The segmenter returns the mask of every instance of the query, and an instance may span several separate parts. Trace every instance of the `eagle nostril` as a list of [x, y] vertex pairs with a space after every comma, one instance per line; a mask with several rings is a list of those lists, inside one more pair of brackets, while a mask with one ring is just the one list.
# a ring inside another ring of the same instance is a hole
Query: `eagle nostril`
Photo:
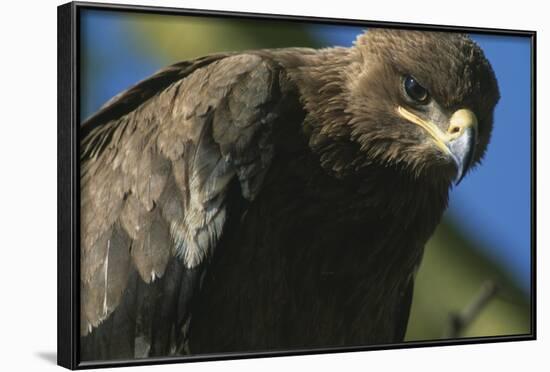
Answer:
[[461, 127], [459, 126], [455, 126], [451, 127], [449, 131], [451, 135], [452, 134], [456, 134], [460, 133], [461, 129]]

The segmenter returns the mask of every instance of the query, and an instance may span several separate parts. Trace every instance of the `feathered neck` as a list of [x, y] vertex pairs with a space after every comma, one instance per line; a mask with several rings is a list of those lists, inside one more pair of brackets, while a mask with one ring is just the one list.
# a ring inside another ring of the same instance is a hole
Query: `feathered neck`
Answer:
[[299, 61], [293, 61], [293, 65], [286, 66], [291, 78], [296, 84], [300, 92], [301, 100], [307, 114], [302, 127], [313, 152], [319, 155], [322, 167], [333, 176], [340, 178], [355, 173], [361, 159], [360, 147], [351, 138], [351, 126], [349, 125], [352, 115], [347, 109], [349, 100], [346, 84], [359, 70], [360, 56], [354, 48], [330, 48], [319, 50], [312, 54], [304, 54]]
[[298, 59], [295, 52], [287, 59], [283, 54], [281, 59], [290, 77], [297, 85], [306, 113], [303, 130], [311, 150], [318, 156], [321, 167], [331, 176], [341, 180], [346, 183], [355, 183], [353, 189], [363, 196], [363, 202], [383, 214], [398, 215], [406, 213], [412, 221], [419, 218], [425, 221], [425, 226], [435, 226], [439, 221], [447, 205], [449, 186], [446, 180], [441, 180], [436, 175], [417, 178], [401, 168], [373, 162], [357, 142], [352, 139], [352, 127], [353, 114], [348, 106], [350, 90], [347, 86], [360, 71], [361, 55], [356, 48], [329, 48], [313, 52], [301, 53]]

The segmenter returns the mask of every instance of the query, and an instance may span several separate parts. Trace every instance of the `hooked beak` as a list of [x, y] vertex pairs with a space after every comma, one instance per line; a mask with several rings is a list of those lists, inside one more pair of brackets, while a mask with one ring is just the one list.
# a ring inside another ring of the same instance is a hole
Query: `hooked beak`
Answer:
[[476, 116], [471, 110], [465, 109], [459, 109], [451, 116], [447, 131], [443, 132], [438, 126], [417, 116], [399, 105], [397, 110], [399, 115], [411, 122], [421, 127], [429, 133], [436, 146], [452, 158], [457, 168], [457, 174], [454, 182], [458, 185], [473, 162], [477, 137], [478, 125]]

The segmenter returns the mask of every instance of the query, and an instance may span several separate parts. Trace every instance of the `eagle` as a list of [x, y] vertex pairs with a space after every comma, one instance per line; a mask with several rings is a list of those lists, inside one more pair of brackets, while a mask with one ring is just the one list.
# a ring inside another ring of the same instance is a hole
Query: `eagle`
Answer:
[[449, 192], [483, 157], [489, 142], [499, 91], [496, 77], [481, 48], [467, 34], [375, 28], [358, 35], [352, 47], [264, 49], [211, 55], [171, 65], [110, 100], [80, 127], [80, 351], [82, 360], [108, 360], [220, 353], [324, 348], [397, 343], [403, 341], [408, 321], [415, 276], [426, 244], [446, 209]]

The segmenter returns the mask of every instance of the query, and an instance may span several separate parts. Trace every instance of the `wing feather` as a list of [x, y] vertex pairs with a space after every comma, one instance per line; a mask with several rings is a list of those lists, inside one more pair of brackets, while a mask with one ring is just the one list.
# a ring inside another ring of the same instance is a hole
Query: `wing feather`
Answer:
[[[172, 66], [113, 99], [83, 126], [81, 181], [81, 274], [81, 335], [86, 335], [101, 324], [117, 307], [128, 284], [128, 277], [137, 270], [141, 282], [132, 291], [135, 301], [125, 300], [126, 304], [135, 302], [140, 310], [134, 316], [136, 344], [142, 350], [151, 350], [143, 341], [151, 342], [152, 332], [147, 330], [152, 321], [142, 311], [154, 311], [155, 305], [148, 304], [166, 296], [155, 296], [152, 291], [175, 290], [177, 299], [165, 299], [156, 311], [172, 314], [166, 306], [177, 302], [180, 327], [189, 322], [187, 307], [207, 257], [211, 255], [223, 231], [229, 206], [226, 198], [231, 182], [235, 179], [240, 185], [243, 198], [251, 201], [259, 191], [265, 173], [273, 157], [274, 147], [270, 140], [273, 122], [278, 116], [271, 108], [278, 107], [273, 90], [277, 88], [279, 68], [259, 55], [243, 54], [205, 58]], [[177, 275], [181, 275], [181, 286], [155, 284], [165, 273], [172, 259], [180, 260], [183, 268], [171, 263], [169, 283], [178, 283]]]
[[148, 224], [145, 228], [140, 231], [132, 246], [132, 258], [144, 282], [149, 283], [155, 280], [155, 278], [163, 276], [170, 254], [171, 239], [168, 224], [162, 217], [158, 209], [156, 207], [147, 218]]

